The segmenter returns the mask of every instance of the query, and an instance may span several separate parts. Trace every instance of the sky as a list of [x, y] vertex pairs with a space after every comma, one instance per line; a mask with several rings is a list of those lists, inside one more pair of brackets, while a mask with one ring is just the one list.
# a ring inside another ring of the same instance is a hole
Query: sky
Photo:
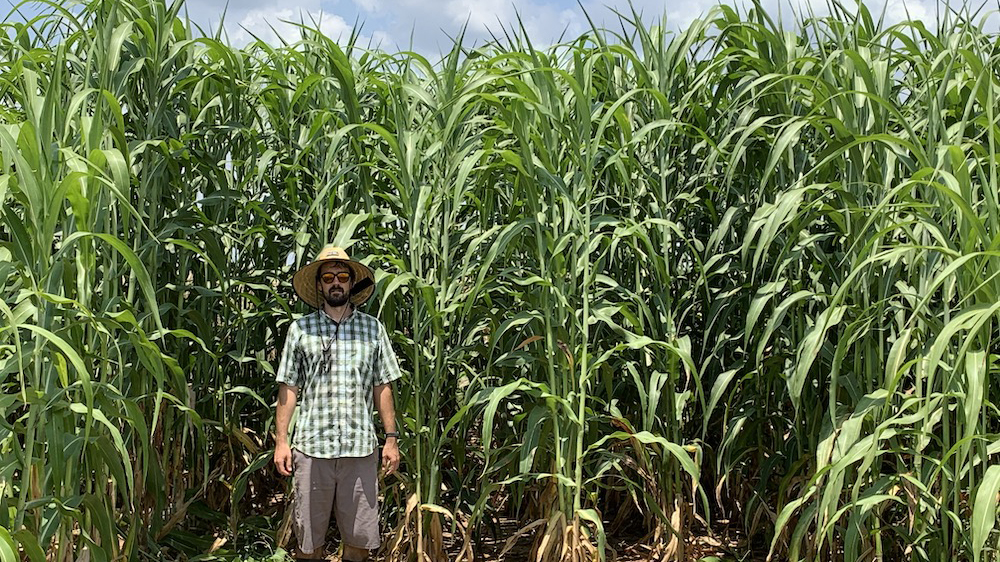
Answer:
[[[742, 6], [746, 0], [182, 0], [185, 13], [208, 33], [221, 23], [231, 44], [241, 46], [258, 37], [275, 45], [281, 36], [294, 41], [298, 36], [295, 21], [318, 25], [329, 37], [345, 40], [358, 25], [362, 44], [376, 46], [388, 51], [413, 50], [432, 56], [449, 50], [455, 37], [465, 28], [465, 45], [482, 44], [495, 35], [502, 37], [505, 29], [518, 29], [522, 24], [535, 46], [546, 46], [559, 42], [561, 38], [575, 38], [590, 29], [589, 17], [597, 26], [620, 29], [617, 12], [631, 15], [633, 9], [640, 13], [647, 27], [659, 21], [668, 29], [677, 30], [685, 28], [719, 2]], [[906, 19], [920, 19], [933, 26], [942, 10], [963, 8], [962, 0], [870, 0], [866, 3], [874, 14], [885, 8], [886, 20], [893, 23]], [[791, 20], [793, 12], [811, 9], [818, 13], [826, 13], [829, 0], [759, 0], [771, 16]], [[989, 1], [982, 14], [993, 13], [986, 25], [993, 30], [1000, 29], [1000, 16], [996, 15], [1000, 0], [970, 0], [976, 8]], [[855, 0], [840, 0], [852, 7]], [[10, 4], [17, 0], [0, 0]]]
[[[390, 51], [412, 49], [428, 55], [447, 51], [455, 37], [466, 24], [466, 43], [484, 43], [494, 34], [502, 36], [504, 28], [518, 28], [518, 18], [532, 40], [539, 45], [548, 45], [558, 42], [561, 37], [574, 38], [589, 29], [588, 16], [599, 26], [618, 27], [616, 11], [631, 14], [630, 0], [186, 0], [185, 7], [193, 21], [216, 27], [225, 11], [224, 26], [232, 44], [244, 44], [256, 36], [275, 43], [278, 35], [297, 37], [295, 26], [289, 22], [302, 20], [317, 24], [328, 36], [347, 38], [356, 24], [361, 26], [362, 40]], [[641, 13], [645, 22], [663, 21], [669, 29], [684, 29], [695, 19], [703, 15], [720, 0], [631, 0], [631, 7]], [[922, 19], [929, 25], [934, 24], [938, 14], [949, 7], [948, 0], [876, 0], [867, 4], [874, 13], [885, 4], [886, 19], [894, 22], [906, 19]], [[793, 11], [807, 9], [810, 3], [815, 11], [825, 12], [828, 0], [760, 0], [770, 15], [789, 18]], [[984, 13], [997, 10], [997, 0], [990, 0], [993, 6], [984, 8]], [[949, 6], [960, 10], [964, 3], [952, 1]], [[743, 0], [721, 0], [730, 5]], [[991, 17], [990, 25], [997, 21], [1000, 17]], [[971, 0], [979, 7], [983, 0]], [[852, 6], [854, 0], [842, 0]]]

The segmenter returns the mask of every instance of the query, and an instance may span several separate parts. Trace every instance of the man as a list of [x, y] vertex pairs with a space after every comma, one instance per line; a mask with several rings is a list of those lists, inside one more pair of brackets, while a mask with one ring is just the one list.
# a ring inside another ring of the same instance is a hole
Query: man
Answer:
[[[279, 384], [276, 418], [275, 466], [283, 476], [294, 474], [293, 525], [299, 548], [296, 556], [301, 560], [323, 560], [324, 542], [332, 509], [336, 509], [336, 519], [344, 545], [344, 561], [364, 561], [380, 544], [378, 517], [376, 435], [372, 415], [373, 403], [386, 430], [381, 463], [388, 475], [398, 469], [399, 456], [391, 382], [401, 377], [398, 362], [384, 326], [375, 318], [356, 309], [374, 293], [374, 275], [368, 267], [351, 259], [343, 249], [327, 245], [313, 261], [294, 274], [293, 285], [300, 298], [318, 310], [295, 321], [289, 329], [276, 378]], [[296, 404], [299, 408], [294, 438], [290, 447], [287, 432]]]

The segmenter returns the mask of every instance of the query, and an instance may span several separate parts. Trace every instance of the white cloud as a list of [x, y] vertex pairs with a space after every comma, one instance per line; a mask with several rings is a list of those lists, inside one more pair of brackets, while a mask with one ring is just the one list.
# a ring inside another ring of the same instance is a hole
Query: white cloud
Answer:
[[487, 30], [493, 27], [498, 27], [498, 22], [510, 22], [515, 20], [515, 9], [510, 3], [503, 0], [449, 0], [445, 6], [445, 13], [449, 16], [454, 24], [461, 25], [468, 21], [470, 29], [477, 30]]
[[383, 11], [383, 4], [382, 0], [353, 0], [355, 5], [356, 5], [364, 11], [368, 13], [377, 13]]
[[387, 47], [393, 44], [393, 40], [389, 33], [381, 30], [376, 30], [372, 35], [372, 45], [376, 47], [382, 46]]
[[254, 9], [250, 11], [235, 25], [227, 25], [230, 35], [230, 41], [235, 45], [244, 45], [258, 38], [270, 44], [279, 44], [283, 38], [287, 42], [297, 41], [301, 36], [301, 25], [316, 27], [327, 36], [335, 40], [349, 36], [353, 28], [343, 17], [335, 14], [286, 7], [282, 8]]
[[919, 2], [905, 2], [902, 0], [890, 0], [886, 3], [885, 10], [886, 19], [891, 23], [897, 23], [909, 19], [924, 21], [925, 23], [929, 23], [933, 17], [929, 12], [928, 7]]
[[404, 32], [395, 34], [409, 39], [409, 28], [414, 31], [414, 48], [427, 53], [435, 53], [449, 50], [452, 44], [449, 37], [454, 37], [465, 26], [464, 44], [469, 45], [480, 44], [505, 35], [504, 30], [520, 35], [522, 25], [536, 47], [544, 47], [553, 43], [565, 34], [565, 38], [578, 36], [589, 27], [583, 14], [575, 4], [567, 0], [398, 0], [391, 20], [387, 22], [391, 28]]

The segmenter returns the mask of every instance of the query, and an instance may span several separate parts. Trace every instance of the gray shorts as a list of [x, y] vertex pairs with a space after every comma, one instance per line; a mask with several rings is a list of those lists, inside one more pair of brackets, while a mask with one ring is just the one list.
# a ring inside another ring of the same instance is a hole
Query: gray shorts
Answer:
[[325, 538], [332, 510], [336, 508], [336, 519], [343, 542], [352, 547], [374, 550], [380, 547], [377, 494], [377, 452], [366, 457], [329, 459], [311, 457], [293, 449], [294, 488], [293, 507], [294, 530], [301, 552], [310, 553], [325, 545]]

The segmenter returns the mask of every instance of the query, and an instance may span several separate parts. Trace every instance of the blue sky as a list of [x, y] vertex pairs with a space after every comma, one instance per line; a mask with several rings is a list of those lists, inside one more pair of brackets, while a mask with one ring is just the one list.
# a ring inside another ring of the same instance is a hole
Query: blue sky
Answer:
[[[575, 37], [590, 28], [585, 12], [599, 25], [618, 26], [615, 11], [630, 13], [629, 0], [485, 0], [229, 0], [225, 24], [231, 40], [236, 43], [249, 42], [250, 32], [273, 42], [277, 33], [294, 35], [294, 28], [281, 20], [312, 19], [331, 36], [347, 36], [356, 22], [362, 23], [362, 37], [390, 50], [413, 47], [422, 53], [435, 54], [450, 46], [449, 36], [455, 36], [467, 22], [467, 40], [478, 42], [489, 40], [491, 32], [501, 35], [503, 26], [516, 26], [518, 15], [533, 41], [543, 45], [556, 43], [560, 36]], [[688, 26], [694, 19], [704, 15], [718, 0], [631, 0], [631, 6], [642, 13], [646, 22], [662, 19], [668, 28], [678, 29]], [[879, 0], [867, 3], [873, 11], [884, 4], [888, 21], [898, 21], [911, 17], [933, 24], [937, 13], [949, 5], [948, 0]], [[780, 12], [787, 18], [795, 10], [811, 9], [826, 12], [827, 0], [760, 0], [774, 17]], [[195, 21], [217, 23], [228, 0], [186, 0], [188, 12]], [[741, 0], [721, 0], [732, 5]], [[951, 2], [951, 6], [962, 7], [962, 2]], [[841, 0], [848, 5], [853, 5], [853, 0]]]
[[[516, 26], [518, 15], [533, 41], [540, 45], [556, 43], [560, 36], [575, 37], [590, 28], [585, 11], [597, 24], [618, 27], [614, 10], [630, 13], [629, 0], [545, 0], [186, 0], [185, 9], [193, 21], [207, 27], [217, 26], [225, 10], [224, 26], [232, 43], [239, 45], [249, 42], [253, 34], [273, 43], [279, 34], [292, 39], [297, 37], [296, 28], [287, 21], [314, 21], [331, 37], [348, 37], [356, 22], [362, 25], [361, 32], [363, 39], [391, 51], [409, 48], [434, 56], [452, 45], [449, 36], [455, 36], [464, 24], [468, 24], [466, 39], [468, 43], [488, 41], [492, 32], [501, 35], [503, 26]], [[631, 5], [642, 13], [647, 24], [660, 19], [668, 28], [680, 29], [707, 12], [718, 0], [631, 0]], [[909, 17], [923, 20], [932, 25], [939, 10], [948, 8], [949, 0], [876, 0], [868, 3], [873, 12], [884, 4], [888, 21], [898, 21]], [[775, 18], [780, 12], [786, 18], [795, 10], [811, 8], [818, 12], [826, 12], [827, 0], [760, 0]], [[741, 0], [721, 0], [729, 4], [742, 4]], [[950, 2], [951, 6], [962, 7], [962, 2]], [[841, 0], [848, 5], [853, 5], [853, 0]]]

